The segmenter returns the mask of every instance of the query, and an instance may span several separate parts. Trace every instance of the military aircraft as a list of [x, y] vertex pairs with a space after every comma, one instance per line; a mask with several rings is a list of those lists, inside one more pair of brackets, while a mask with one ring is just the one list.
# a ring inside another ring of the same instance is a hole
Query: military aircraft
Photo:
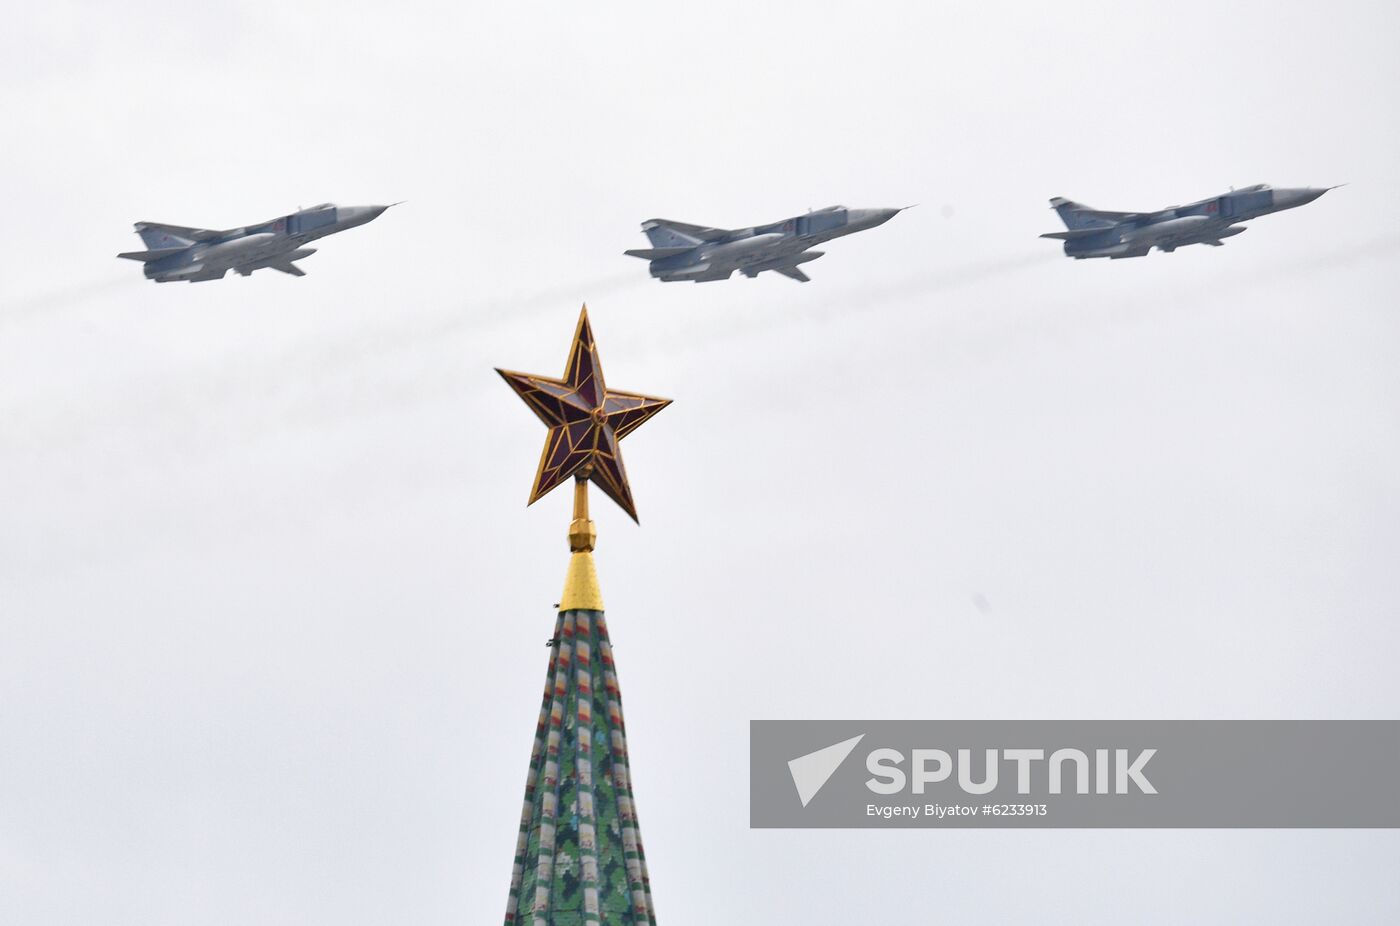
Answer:
[[728, 279], [736, 269], [751, 279], [768, 270], [804, 283], [811, 280], [798, 265], [820, 258], [824, 252], [807, 250], [817, 244], [883, 224], [904, 209], [850, 209], [843, 206], [831, 206], [771, 224], [734, 230], [687, 224], [663, 219], [650, 219], [640, 226], [652, 243], [652, 248], [628, 250], [624, 254], [648, 260], [650, 274], [664, 282], [677, 281], [703, 282]]
[[344, 207], [325, 203], [259, 224], [228, 230], [213, 230], [139, 221], [134, 227], [149, 250], [120, 253], [117, 257], [144, 262], [144, 276], [157, 282], [185, 281], [192, 282], [221, 279], [229, 269], [245, 277], [260, 269], [270, 268], [296, 276], [306, 275], [294, 262], [315, 253], [316, 249], [303, 247], [307, 242], [372, 221], [390, 207], [377, 205]]
[[1076, 259], [1107, 257], [1111, 259], [1142, 257], [1154, 247], [1168, 253], [1180, 247], [1199, 243], [1220, 248], [1224, 239], [1245, 232], [1245, 228], [1236, 224], [1271, 213], [1304, 205], [1337, 187], [1319, 188], [1275, 188], [1262, 184], [1246, 187], [1212, 198], [1159, 211], [1142, 213], [1102, 211], [1057, 196], [1049, 201], [1066, 226], [1067, 231], [1046, 233], [1039, 237], [1064, 240], [1064, 254]]

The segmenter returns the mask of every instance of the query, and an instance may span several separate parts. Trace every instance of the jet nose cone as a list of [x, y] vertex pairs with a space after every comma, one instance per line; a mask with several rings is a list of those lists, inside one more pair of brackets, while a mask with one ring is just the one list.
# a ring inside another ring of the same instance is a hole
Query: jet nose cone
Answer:
[[342, 223], [354, 225], [364, 224], [378, 217], [394, 204], [388, 205], [374, 205], [338, 207], [338, 217]]
[[1274, 193], [1274, 204], [1276, 208], [1283, 209], [1298, 207], [1312, 202], [1332, 188], [1289, 188], [1281, 189], [1275, 188]]
[[854, 209], [849, 211], [849, 217], [850, 223], [867, 228], [878, 226], [888, 221], [899, 213], [902, 209]]

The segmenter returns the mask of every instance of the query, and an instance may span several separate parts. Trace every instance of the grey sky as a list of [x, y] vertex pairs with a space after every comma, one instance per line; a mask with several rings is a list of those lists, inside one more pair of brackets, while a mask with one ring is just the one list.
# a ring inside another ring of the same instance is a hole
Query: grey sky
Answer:
[[[0, 171], [7, 178], [0, 319], [0, 922], [21, 924], [492, 923], [502, 915], [552, 616], [567, 557], [565, 492], [523, 508], [544, 431], [490, 369], [560, 372], [579, 303], [588, 300], [609, 384], [677, 399], [624, 446], [643, 527], [599, 500], [599, 567], [624, 690], [640, 814], [661, 922], [1393, 922], [1400, 918], [1396, 832], [749, 832], [747, 720], [774, 717], [1397, 717], [1400, 634], [1400, 262], [1400, 13], [1394, 3], [974, 4], [445, 5], [57, 3], [10, 9], [0, 39]], [[826, 205], [918, 204], [881, 228], [832, 243], [804, 286], [779, 277], [663, 286], [623, 255], [648, 216], [739, 227]], [[409, 201], [362, 228], [325, 240], [299, 280], [268, 272], [201, 285], [152, 285], [113, 254], [138, 247], [133, 220], [232, 227], [324, 200], [351, 203]], [[1253, 183], [1347, 186], [1300, 210], [1262, 218], [1226, 246], [1110, 263], [1059, 258], [1050, 195], [1114, 209], [1158, 208]]]

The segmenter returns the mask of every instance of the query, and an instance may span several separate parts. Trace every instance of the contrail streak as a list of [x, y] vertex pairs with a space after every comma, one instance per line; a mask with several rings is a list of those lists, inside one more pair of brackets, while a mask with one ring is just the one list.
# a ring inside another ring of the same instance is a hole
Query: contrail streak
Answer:
[[[288, 434], [334, 427], [437, 402], [480, 408], [488, 390], [499, 387], [480, 358], [487, 345], [476, 345], [468, 365], [459, 344], [440, 345], [441, 340], [505, 327], [512, 322], [606, 293], [656, 283], [645, 276], [619, 274], [578, 284], [436, 308], [415, 317], [390, 317], [332, 342], [311, 339], [281, 353], [238, 356], [216, 366], [156, 371], [148, 378], [59, 407], [18, 406], [0, 411], [0, 462], [30, 459], [15, 472], [17, 492], [27, 484], [52, 489], [41, 471], [62, 473], [69, 491], [112, 493], [143, 485], [153, 467], [202, 467], [233, 449], [236, 456], [249, 445], [290, 440]], [[794, 297], [775, 300], [769, 309], [742, 314], [692, 314], [697, 330], [678, 337], [674, 326], [632, 326], [634, 352], [667, 357], [711, 349], [727, 340], [837, 322], [852, 315], [890, 311], [874, 336], [928, 341], [931, 309], [944, 319], [975, 317], [980, 303], [926, 298], [1010, 276], [1065, 257], [1037, 252], [978, 262], [927, 269], [887, 283], [854, 285], [808, 296], [808, 287], [793, 287]], [[1194, 307], [1180, 287], [1143, 290], [1127, 304], [1079, 305], [1065, 292], [1043, 302], [1031, 295], [1029, 309], [1043, 308], [1047, 326], [1001, 325], [956, 333], [947, 343], [965, 346], [970, 335], [991, 345], [1089, 335], [1108, 326], [1159, 323]], [[1389, 235], [1296, 259], [1278, 260], [1240, 273], [1223, 264], [1211, 274], [1193, 273], [1190, 278], [1217, 293], [1248, 290], [1263, 280], [1300, 279], [1391, 256], [1400, 246], [1400, 235]], [[402, 472], [377, 493], [413, 494], [458, 474], [430, 457]], [[41, 305], [90, 294], [106, 284], [94, 283], [46, 295]], [[103, 440], [102, 468], [88, 470], [81, 444]], [[412, 362], [379, 365], [373, 372], [360, 368], [400, 352], [409, 353]], [[109, 445], [105, 435], [125, 430], [132, 436]], [[333, 504], [330, 494], [307, 504], [314, 508]], [[894, 313], [919, 313], [907, 320]]]
[[[80, 407], [38, 408], [30, 404], [0, 409], [0, 419], [8, 422], [0, 434], [0, 452], [67, 445], [82, 438], [88, 426], [75, 427], [74, 422], [116, 421], [205, 418], [221, 405], [237, 401], [256, 406], [278, 407], [305, 382], [356, 376], [358, 367], [466, 334], [496, 330], [545, 311], [557, 311], [562, 299], [573, 303], [581, 293], [595, 296], [651, 282], [644, 276], [618, 274], [583, 282], [483, 300], [470, 306], [441, 307], [414, 315], [390, 315], [348, 333], [303, 340], [280, 351], [256, 354], [244, 351], [200, 368], [155, 371], [149, 376], [128, 379], [92, 396]], [[358, 397], [353, 404], [366, 410], [404, 404], [409, 395], [420, 400], [426, 392], [441, 392], [440, 377], [427, 368], [397, 393], [374, 393], [351, 389]], [[125, 279], [71, 287], [28, 302], [31, 317], [41, 310], [125, 283]], [[319, 417], [340, 418], [346, 414], [320, 413], [294, 415], [295, 424], [308, 425]]]
[[[443, 308], [412, 317], [396, 316], [337, 339], [306, 341], [278, 354], [234, 357], [212, 369], [160, 373], [129, 388], [115, 390], [91, 405], [55, 409], [15, 408], [4, 411], [9, 436], [0, 436], [0, 450], [13, 451], [69, 443], [83, 436], [72, 422], [147, 419], [206, 419], [219, 405], [239, 401], [273, 412], [259, 421], [259, 436], [293, 427], [311, 427], [457, 395], [465, 399], [487, 388], [487, 378], [445, 362], [442, 356], [419, 365], [410, 379], [391, 377], [371, 390], [363, 388], [355, 367], [469, 333], [492, 331], [569, 303], [638, 286], [657, 285], [650, 278], [627, 273], [510, 296], [488, 298], [471, 307]], [[961, 289], [1065, 259], [1057, 253], [1036, 252], [965, 264], [932, 268], [889, 283], [849, 287], [810, 302], [784, 301], [771, 310], [715, 319], [698, 315], [699, 325], [682, 338], [656, 328], [639, 334], [635, 344], [654, 357], [703, 351], [715, 344], [795, 326], [809, 326], [888, 309], [937, 309], [944, 315], [966, 311], [961, 302], [911, 305], [911, 300]], [[1262, 278], [1294, 277], [1347, 267], [1400, 249], [1400, 236], [1393, 235], [1239, 273], [1223, 268], [1209, 282], [1214, 291], [1247, 288]], [[1059, 327], [1083, 330], [1131, 322], [1152, 306], [1178, 300], [1179, 294], [1154, 291], [1134, 300], [1130, 312], [1060, 318]], [[102, 282], [69, 289], [69, 298], [113, 284]], [[323, 382], [311, 397], [296, 388], [309, 379]], [[218, 441], [220, 436], [201, 431], [203, 438]], [[46, 297], [55, 304], [62, 294]]]
[[45, 315], [81, 304], [131, 282], [129, 275], [117, 276], [108, 276], [71, 284], [47, 291], [13, 299], [6, 297], [0, 304], [0, 327], [21, 323]]

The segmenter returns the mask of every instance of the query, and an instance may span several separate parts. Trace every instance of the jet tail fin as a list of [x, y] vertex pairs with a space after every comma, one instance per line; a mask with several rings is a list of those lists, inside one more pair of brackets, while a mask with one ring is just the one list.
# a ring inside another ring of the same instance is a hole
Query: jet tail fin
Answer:
[[188, 247], [199, 241], [210, 240], [220, 237], [223, 233], [217, 231], [151, 222], [136, 222], [134, 228], [148, 248], [157, 249], [176, 247]]
[[692, 248], [706, 241], [721, 238], [726, 234], [723, 230], [660, 219], [650, 219], [642, 224], [642, 230], [655, 248], [685, 247]]
[[1093, 212], [1090, 206], [1061, 197], [1052, 197], [1049, 204], [1058, 214], [1067, 229], [1078, 230], [1091, 226], [1095, 221], [1086, 214]]
[[1102, 229], [1118, 223], [1136, 218], [1139, 213], [1098, 210], [1081, 203], [1062, 197], [1052, 197], [1049, 204], [1056, 211], [1067, 229], [1076, 230], [1097, 228]]

